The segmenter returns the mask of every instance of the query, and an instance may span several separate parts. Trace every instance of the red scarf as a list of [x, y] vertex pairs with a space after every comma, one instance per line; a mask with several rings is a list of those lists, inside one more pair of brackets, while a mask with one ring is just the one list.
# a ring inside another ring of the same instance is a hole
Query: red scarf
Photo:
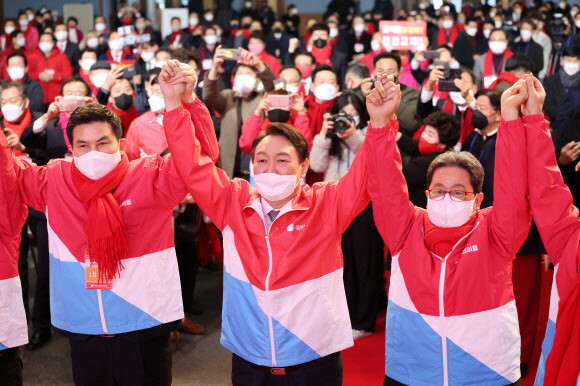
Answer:
[[123, 153], [121, 161], [110, 173], [98, 180], [91, 180], [82, 174], [74, 165], [74, 159], [71, 168], [72, 181], [78, 193], [79, 199], [88, 209], [88, 215], [85, 229], [91, 261], [96, 262], [99, 268], [99, 282], [112, 280], [123, 268], [121, 260], [127, 258], [127, 246], [123, 224], [121, 208], [112, 193], [119, 185], [125, 176], [129, 167], [129, 163], [127, 155]]
[[[176, 32], [172, 32], [171, 43], [169, 44], [173, 45], [176, 40], [178, 36], [182, 35], [182, 30], [180, 30]], [[182, 43], [182, 41], [179, 42]]]
[[320, 103], [316, 102], [315, 97], [313, 92], [305, 99], [308, 106], [307, 114], [310, 120], [310, 124], [313, 134], [316, 135], [320, 132], [324, 120], [323, 116], [328, 110], [333, 107], [336, 100], [336, 98], [330, 101]]
[[434, 225], [429, 219], [426, 213], [424, 218], [425, 238], [425, 244], [431, 252], [443, 258], [448, 254], [459, 240], [470, 232], [473, 228], [477, 219], [477, 216], [475, 216], [462, 226], [451, 228], [444, 228]]
[[449, 37], [449, 41], [447, 41], [447, 32], [444, 28], [440, 28], [438, 33], [437, 44], [438, 46], [448, 44], [453, 45], [458, 35], [458, 31], [456, 26], [454, 26], [449, 30], [450, 32]]
[[437, 98], [439, 100], [449, 100], [450, 98], [448, 92], [442, 91], [439, 90], [438, 86], [438, 82], [434, 84], [433, 91], [433, 98]]
[[126, 137], [131, 123], [140, 115], [133, 104], [128, 110], [124, 111], [114, 107], [110, 101], [107, 105], [107, 107], [111, 108], [116, 115], [120, 118], [122, 124], [124, 136]]
[[[9, 122], [4, 118], [3, 120], [5, 128], [10, 130], [20, 137], [26, 128], [31, 125], [32, 117], [31, 111], [28, 107], [23, 114], [22, 119], [19, 123], [15, 122]], [[13, 149], [15, 157], [22, 156], [26, 154], [15, 148]]]
[[[484, 80], [486, 76], [493, 76], [494, 72], [493, 63], [493, 54], [490, 49], [485, 55], [484, 62], [484, 67], [483, 76]], [[513, 55], [512, 51], [508, 49], [504, 52], [504, 57], [501, 64], [500, 65], [500, 71], [503, 66], [504, 62], [505, 61], [510, 57]]]
[[[580, 371], [580, 273], [576, 273], [571, 282], [570, 287], [566, 295], [560, 299], [556, 325], [556, 331], [551, 352], [548, 357], [545, 368], [544, 385], [548, 386], [563, 385], [574, 385]], [[580, 249], [579, 247], [577, 258], [577, 266], [580, 266]]]
[[491, 85], [489, 88], [492, 89], [496, 87], [500, 82], [504, 81], [510, 84], [510, 85], [514, 85], [520, 78], [508, 71], [503, 71], [498, 77]]
[[318, 65], [325, 64], [332, 66], [330, 59], [332, 52], [332, 45], [328, 44], [324, 47], [324, 48], [320, 49], [314, 46], [312, 46], [311, 53], [314, 57]]

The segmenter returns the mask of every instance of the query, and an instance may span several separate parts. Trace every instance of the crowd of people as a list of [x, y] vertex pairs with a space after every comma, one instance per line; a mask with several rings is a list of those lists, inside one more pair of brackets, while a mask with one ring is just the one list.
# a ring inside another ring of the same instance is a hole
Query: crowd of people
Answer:
[[[193, 320], [202, 311], [194, 298], [196, 273], [200, 265], [223, 270], [222, 345], [231, 351], [233, 385], [342, 384], [341, 351], [374, 332], [377, 316], [387, 308], [385, 384], [518, 384], [539, 361], [535, 384], [572, 385], [580, 378], [578, 244], [580, 236], [580, 125], [580, 6], [566, 3], [513, 1], [508, 7], [466, 2], [460, 10], [447, 0], [437, 9], [427, 0], [419, 0], [408, 10], [394, 8], [390, 0], [376, 0], [372, 10], [360, 10], [355, 2], [333, 0], [321, 19], [303, 20], [294, 4], [278, 15], [264, 2], [245, 1], [239, 12], [224, 3], [206, 10], [191, 2], [186, 29], [178, 16], [171, 19], [171, 32], [164, 37], [138, 5], [121, 1], [117, 15], [94, 18], [94, 30], [82, 30], [75, 18], [54, 20], [50, 8], [22, 10], [16, 19], [6, 19], [0, 39], [0, 103], [1, 110], [0, 203], [4, 214], [0, 224], [0, 384], [22, 384], [21, 346], [33, 351], [48, 343], [54, 330], [70, 339], [74, 382], [80, 384], [171, 384], [171, 341], [179, 345], [179, 331], [203, 335], [205, 328]], [[425, 21], [427, 50], [391, 50], [379, 29], [381, 20]], [[33, 305], [29, 307], [29, 252], [36, 253], [37, 273]], [[540, 359], [533, 344], [545, 335]], [[542, 284], [549, 275], [551, 291]]]

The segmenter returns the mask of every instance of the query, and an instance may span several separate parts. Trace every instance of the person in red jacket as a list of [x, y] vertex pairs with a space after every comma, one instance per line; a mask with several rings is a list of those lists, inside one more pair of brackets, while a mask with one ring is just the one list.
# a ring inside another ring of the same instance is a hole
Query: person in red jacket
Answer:
[[267, 53], [265, 50], [265, 41], [261, 33], [257, 32], [253, 32], [250, 36], [248, 40], [248, 50], [258, 56], [261, 61], [267, 64], [278, 78], [281, 68], [282, 68], [276, 57]]
[[[376, 225], [393, 257], [386, 326], [386, 348], [385, 385], [416, 384], [430, 384], [511, 385], [520, 380], [520, 339], [515, 299], [512, 284], [512, 266], [516, 253], [526, 238], [532, 220], [528, 200], [527, 157], [518, 149], [525, 148], [525, 126], [548, 128], [542, 113], [542, 103], [528, 97], [527, 86], [521, 81], [502, 95], [502, 119], [498, 133], [496, 156], [494, 207], [480, 210], [484, 171], [477, 159], [468, 153], [445, 152], [431, 163], [427, 176], [427, 210], [412, 206], [401, 169], [402, 163], [395, 141], [398, 127], [389, 123], [393, 116], [391, 107], [385, 107], [384, 87], [376, 86], [367, 99], [367, 107], [371, 119], [365, 142], [368, 147], [368, 191], [371, 196]], [[390, 161], [382, 160], [386, 154]], [[520, 119], [520, 110], [525, 113]]]
[[[304, 135], [311, 149], [313, 135], [311, 131], [309, 118], [304, 104], [304, 96], [297, 94], [291, 96], [289, 92], [279, 89], [265, 94], [254, 113], [247, 119], [242, 126], [242, 133], [238, 141], [241, 150], [248, 154], [251, 154], [253, 141], [258, 134], [263, 131], [273, 122], [286, 123], [293, 126]], [[291, 98], [291, 105], [286, 107], [272, 107], [271, 101], [267, 96], [286, 96]]]
[[28, 50], [33, 50], [37, 48], [39, 43], [39, 32], [37, 28], [30, 22], [26, 14], [19, 14], [19, 20], [20, 30], [24, 33], [26, 41], [25, 48]]
[[28, 57], [29, 69], [29, 75], [32, 80], [39, 81], [42, 87], [44, 96], [43, 101], [44, 104], [50, 104], [60, 92], [61, 84], [73, 74], [73, 69], [66, 55], [55, 47], [55, 41], [53, 35], [48, 33], [43, 33], [40, 37], [39, 48], [32, 52]]
[[134, 105], [135, 93], [132, 83], [127, 79], [119, 79], [111, 88], [111, 93], [107, 105], [109, 107], [118, 115], [121, 120], [124, 136], [126, 137], [131, 124], [139, 115]]
[[441, 17], [439, 30], [437, 40], [437, 46], [444, 45], [446, 44], [452, 47], [454, 44], [458, 36], [458, 29], [455, 23], [454, 17], [450, 14], [446, 14]]
[[16, 26], [14, 21], [12, 20], [8, 20], [6, 21], [5, 22], [4, 28], [4, 32], [0, 37], [0, 51], [3, 51], [11, 47], [12, 45], [11, 33], [15, 31], [16, 30]]
[[22, 385], [23, 380], [21, 352], [20, 347], [28, 342], [28, 336], [26, 318], [22, 297], [18, 268], [19, 249], [21, 230], [26, 220], [28, 211], [22, 203], [17, 184], [18, 177], [15, 168], [11, 167], [12, 161], [12, 153], [5, 135], [0, 135], [0, 167], [3, 171], [0, 175], [0, 234], [0, 296], [1, 300], [0, 305], [0, 359], [0, 385]]

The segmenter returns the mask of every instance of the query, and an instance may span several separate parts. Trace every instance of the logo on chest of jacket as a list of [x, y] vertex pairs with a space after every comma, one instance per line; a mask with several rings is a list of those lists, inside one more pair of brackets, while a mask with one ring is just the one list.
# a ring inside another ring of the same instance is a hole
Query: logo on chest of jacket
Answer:
[[305, 225], [301, 225], [289, 224], [287, 228], [287, 232], [291, 232], [295, 230], [298, 231], [300, 231], [304, 229]]
[[478, 251], [478, 247], [477, 245], [473, 245], [473, 246], [466, 247], [462, 252], [462, 254], [464, 254], [472, 252], [476, 252]]
[[131, 199], [128, 199], [124, 201], [120, 204], [120, 207], [127, 206], [133, 205], [132, 204]]

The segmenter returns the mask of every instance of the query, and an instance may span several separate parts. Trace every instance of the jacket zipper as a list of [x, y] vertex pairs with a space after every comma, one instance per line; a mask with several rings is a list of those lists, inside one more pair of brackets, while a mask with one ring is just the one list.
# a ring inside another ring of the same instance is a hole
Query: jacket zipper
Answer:
[[103, 305], [101, 289], [97, 289], [97, 293], [99, 308], [100, 316], [103, 330], [105, 335], [109, 334], [108, 333], [107, 327], [104, 314], [104, 309]]
[[455, 248], [477, 228], [479, 224], [479, 221], [470, 232], [464, 236], [455, 244], [450, 252], [443, 258], [442, 258], [434, 254], [432, 254], [441, 260], [441, 269], [438, 293], [440, 321], [441, 330], [443, 369], [443, 385], [448, 386], [449, 383], [448, 378], [448, 369], [447, 346], [447, 341], [446, 343], [447, 335], [444, 302], [444, 292], [445, 282], [446, 264], [449, 256], [454, 252]]
[[272, 271], [273, 267], [273, 260], [270, 242], [269, 239], [269, 230], [267, 230], [265, 237], [267, 245], [269, 261], [268, 271], [265, 284], [266, 301], [266, 305], [268, 316], [268, 321], [269, 327], [271, 348], [272, 362], [272, 367], [276, 367], [276, 362], [275, 345], [273, 325], [272, 314], [272, 301], [270, 293], [269, 284], [270, 278]]

